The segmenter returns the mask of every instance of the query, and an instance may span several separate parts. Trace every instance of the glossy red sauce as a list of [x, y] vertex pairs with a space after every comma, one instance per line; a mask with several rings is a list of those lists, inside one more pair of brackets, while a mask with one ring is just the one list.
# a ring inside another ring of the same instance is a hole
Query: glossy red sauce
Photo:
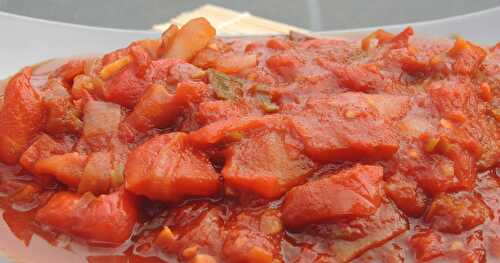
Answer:
[[157, 40], [138, 41], [125, 48], [94, 58], [80, 58], [28, 67], [1, 84], [0, 121], [0, 205], [3, 211], [0, 246], [6, 254], [24, 262], [263, 262], [500, 262], [500, 179], [499, 175], [500, 47], [480, 47], [459, 37], [454, 41], [414, 38], [411, 27], [396, 35], [379, 30], [361, 40], [320, 39], [294, 34], [257, 40], [216, 38], [214, 29], [203, 19], [194, 19], [182, 28], [171, 27]]

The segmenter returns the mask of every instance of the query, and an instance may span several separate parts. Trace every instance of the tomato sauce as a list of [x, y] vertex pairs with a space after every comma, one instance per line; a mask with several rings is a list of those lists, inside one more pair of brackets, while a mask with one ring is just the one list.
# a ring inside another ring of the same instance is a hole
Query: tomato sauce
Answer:
[[78, 58], [27, 67], [0, 84], [0, 203], [2, 214], [0, 246], [6, 255], [25, 262], [194, 262], [267, 263], [292, 262], [500, 262], [500, 132], [500, 47], [481, 47], [459, 37], [454, 40], [422, 39], [414, 36], [411, 27], [395, 35], [380, 29], [360, 40], [322, 39], [297, 34], [257, 39], [217, 38], [213, 27], [204, 19], [198, 17], [180, 28], [172, 25], [159, 39], [135, 41], [125, 48], [98, 57]]

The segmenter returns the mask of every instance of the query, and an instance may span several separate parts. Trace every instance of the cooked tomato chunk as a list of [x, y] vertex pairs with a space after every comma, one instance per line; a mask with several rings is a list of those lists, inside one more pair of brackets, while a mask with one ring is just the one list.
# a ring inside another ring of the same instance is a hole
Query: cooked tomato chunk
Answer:
[[332, 175], [326, 178], [304, 184], [305, 185], [295, 187], [286, 194], [283, 204], [282, 210], [284, 223], [288, 226], [294, 228], [300, 227], [308, 224], [334, 220], [337, 219], [359, 217], [371, 215], [375, 213], [380, 205], [382, 200], [381, 191], [383, 168], [379, 166], [361, 165], [357, 165], [354, 167]]
[[410, 244], [415, 252], [417, 259], [423, 261], [427, 261], [443, 255], [442, 246], [442, 237], [438, 234], [430, 230], [418, 233], [412, 236], [410, 240]]
[[130, 127], [141, 132], [145, 132], [153, 128], [163, 128], [173, 123], [181, 114], [190, 102], [194, 102], [198, 100], [206, 89], [206, 84], [193, 82], [182, 82], [177, 85], [177, 89], [175, 94], [170, 94], [163, 86], [157, 85], [153, 85], [149, 88], [131, 113], [127, 117], [124, 122]]
[[61, 144], [55, 141], [49, 136], [43, 133], [22, 155], [19, 161], [23, 168], [36, 175], [35, 167], [35, 163], [40, 160], [45, 159], [53, 155], [62, 154], [66, 151], [65, 147]]
[[181, 208], [172, 211], [167, 220], [167, 226], [172, 235], [173, 239], [169, 238], [165, 233], [160, 233], [156, 239], [156, 244], [165, 252], [173, 254], [182, 250], [181, 258], [190, 259], [189, 256], [195, 256], [188, 253], [190, 248], [196, 247], [194, 254], [203, 253], [214, 255], [218, 255], [221, 251], [224, 239], [223, 218], [223, 212], [219, 209], [203, 204], [192, 204], [183, 209]]
[[420, 217], [424, 213], [426, 206], [426, 197], [422, 190], [418, 187], [416, 183], [411, 180], [411, 178], [407, 178], [400, 175], [394, 175], [388, 179], [385, 185], [385, 191], [387, 194], [393, 201], [406, 215], [414, 217]]
[[83, 73], [85, 65], [85, 60], [81, 59], [75, 59], [66, 63], [60, 67], [56, 69], [55, 74], [56, 76], [61, 77], [64, 81], [68, 82], [72, 83], [71, 82], [74, 78], [76, 76]]
[[399, 141], [395, 132], [387, 122], [382, 114], [386, 113], [382, 110], [380, 114], [378, 109], [371, 105], [363, 93], [345, 93], [331, 98], [310, 99], [303, 109], [297, 109], [297, 116], [292, 116], [296, 131], [304, 142], [306, 151], [311, 158], [323, 162], [368, 159], [375, 160], [386, 159], [392, 156], [399, 148]]
[[255, 115], [260, 115], [252, 109], [248, 104], [242, 101], [217, 100], [215, 101], [211, 101], [203, 102], [199, 104], [199, 110], [196, 116], [200, 123], [204, 124], [204, 125], [213, 123], [218, 121], [227, 120], [233, 118], [243, 117]]
[[268, 125], [271, 122], [275, 120], [278, 122], [280, 117], [273, 117], [268, 118], [264, 117], [253, 117], [237, 118], [233, 118], [212, 123], [201, 128], [189, 134], [189, 139], [193, 144], [204, 147], [216, 144], [224, 140], [229, 136], [242, 133]]
[[43, 104], [47, 114], [47, 118], [45, 127], [45, 131], [49, 134], [56, 136], [62, 135], [66, 133], [75, 134], [80, 134], [82, 127], [82, 122], [79, 118], [81, 114], [80, 110], [75, 106], [71, 100], [71, 96], [63, 85], [63, 84], [56, 80], [52, 79], [47, 84], [43, 91]]
[[355, 66], [342, 64], [333, 62], [321, 61], [321, 65], [332, 72], [338, 79], [341, 84], [349, 90], [356, 91], [361, 91], [365, 92], [372, 91], [381, 91], [385, 89], [386, 84], [381, 74], [377, 70], [373, 68], [368, 65], [361, 65]]
[[408, 230], [408, 222], [405, 218], [396, 208], [389, 204], [383, 203], [377, 213], [369, 217], [357, 219], [348, 224], [353, 226], [353, 229], [344, 229], [340, 228], [340, 234], [343, 230], [347, 233], [351, 230], [361, 227], [361, 231], [366, 232], [366, 236], [350, 240], [348, 238], [342, 238], [342, 234], [340, 235], [340, 239], [336, 240], [330, 248], [335, 256], [336, 260], [340, 262], [347, 262], [359, 256], [369, 249], [377, 247], [387, 242], [393, 238]]
[[211, 196], [218, 192], [219, 186], [219, 176], [209, 162], [206, 156], [201, 152], [191, 147], [186, 140], [187, 135], [183, 133], [173, 133], [162, 135], [154, 138], [134, 150], [129, 156], [125, 169], [125, 176], [126, 188], [130, 191], [137, 194], [146, 196], [152, 199], [170, 202], [176, 202], [185, 197], [192, 196]]
[[18, 160], [23, 152], [28, 148], [30, 144], [37, 134], [43, 124], [44, 114], [41, 98], [31, 85], [30, 82], [32, 72], [32, 68], [25, 68], [10, 79], [5, 89], [4, 103], [0, 111], [0, 161], [9, 164], [15, 164]]
[[47, 176], [53, 176], [59, 181], [69, 186], [77, 187], [79, 185], [81, 177], [83, 173], [85, 165], [87, 161], [87, 156], [74, 152], [69, 153], [58, 155], [53, 155], [44, 159], [40, 160], [36, 162], [34, 167], [35, 173], [42, 177]]
[[106, 80], [103, 92], [104, 97], [109, 101], [119, 104], [124, 106], [131, 107], [136, 104], [139, 99], [142, 95], [147, 87], [147, 83], [144, 79], [137, 76], [137, 67], [134, 65], [124, 65], [120, 71], [115, 73], [110, 77]]
[[[310, 225], [299, 231], [294, 231], [292, 237], [292, 242], [304, 245], [300, 247], [309, 247], [311, 251], [303, 251], [309, 256], [304, 259], [310, 259], [320, 255], [326, 256], [326, 260], [321, 262], [350, 262], [364, 253], [369, 250], [382, 246], [393, 238], [399, 235], [409, 229], [409, 223], [396, 207], [384, 200], [378, 210], [373, 215], [351, 219], [346, 219], [333, 223], [327, 223]], [[312, 260], [307, 262], [317, 262]]]
[[482, 224], [490, 217], [490, 211], [480, 198], [470, 193], [463, 193], [451, 194], [442, 194], [436, 197], [431, 204], [425, 216], [425, 220], [429, 222], [434, 229], [447, 233], [460, 233]]
[[266, 61], [268, 67], [276, 72], [283, 77], [288, 80], [292, 80], [296, 77], [297, 70], [301, 64], [298, 58], [292, 55], [284, 54], [279, 54], [281, 55], [276, 55], [269, 57]]
[[303, 182], [313, 170], [315, 165], [309, 158], [302, 153], [302, 147], [301, 143], [290, 135], [288, 130], [263, 129], [257, 134], [248, 136], [242, 135], [243, 139], [239, 142], [225, 150], [226, 163], [222, 171], [225, 181], [229, 186], [239, 189], [250, 191], [258, 194], [266, 198], [276, 198], [287, 192], [290, 188]]
[[36, 220], [63, 232], [85, 239], [90, 243], [99, 245], [110, 246], [117, 246], [128, 240], [137, 221], [138, 212], [135, 197], [123, 190], [120, 190], [116, 192], [108, 195], [101, 195], [96, 197], [91, 194], [79, 195], [68, 192], [60, 192], [54, 195], [45, 206], [40, 209], [36, 215]]
[[122, 115], [120, 106], [115, 104], [99, 101], [90, 101], [85, 104], [83, 123], [83, 139], [95, 150], [107, 149], [108, 146], [112, 137], [117, 135], [119, 124], [122, 118]]

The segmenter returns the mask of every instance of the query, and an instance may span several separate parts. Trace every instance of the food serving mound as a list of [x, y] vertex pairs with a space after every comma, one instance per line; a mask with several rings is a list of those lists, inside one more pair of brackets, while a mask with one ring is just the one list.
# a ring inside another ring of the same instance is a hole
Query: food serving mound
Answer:
[[[180, 27], [172, 26], [158, 39], [135, 41], [127, 47], [98, 57], [71, 59], [57, 66], [45, 64], [25, 68], [3, 83], [4, 94], [0, 108], [0, 201], [6, 226], [29, 248], [34, 237], [46, 239], [56, 254], [63, 247], [90, 263], [109, 262], [277, 263], [282, 262], [500, 262], [500, 179], [499, 175], [500, 145], [500, 43], [493, 47], [481, 47], [459, 37], [453, 40], [415, 38], [410, 27], [396, 35], [379, 29], [363, 39], [322, 39], [295, 33], [285, 36], [258, 38], [217, 38], [213, 27], [204, 18], [197, 18]], [[11, 233], [2, 233], [2, 240]]]

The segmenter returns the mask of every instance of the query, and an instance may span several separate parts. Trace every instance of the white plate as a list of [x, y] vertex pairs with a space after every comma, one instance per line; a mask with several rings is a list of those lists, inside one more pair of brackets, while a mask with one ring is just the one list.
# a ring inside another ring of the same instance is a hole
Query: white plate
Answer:
[[[52, 58], [58, 58], [89, 54], [96, 54], [127, 46], [131, 41], [147, 38], [155, 38], [159, 36], [157, 32], [109, 29], [69, 24], [37, 19], [0, 12], [0, 79], [5, 78], [27, 65], [31, 65]], [[350, 30], [321, 32], [316, 33], [322, 36], [340, 36], [345, 37], [362, 35], [372, 31], [377, 28], [383, 28], [390, 31], [398, 31], [407, 26], [413, 26], [418, 34], [440, 37], [447, 37], [453, 34], [459, 34], [469, 40], [485, 45], [492, 45], [500, 41], [500, 7], [490, 9], [465, 15], [424, 22], [366, 28]], [[0, 263], [7, 263], [6, 259], [0, 257]]]
[[[55, 22], [21, 16], [0, 12], [0, 80], [14, 73], [24, 66], [33, 64], [51, 58], [100, 53], [123, 47], [134, 40], [158, 37], [159, 33], [148, 31], [138, 31], [101, 28]], [[442, 37], [454, 34], [459, 34], [468, 39], [481, 44], [488, 45], [493, 44], [500, 40], [500, 7], [490, 9], [465, 15], [424, 22], [348, 30], [321, 32], [324, 36], [347, 36], [353, 34], [365, 34], [377, 28], [382, 28], [392, 31], [397, 31], [409, 25], [413, 26], [417, 33]]]

